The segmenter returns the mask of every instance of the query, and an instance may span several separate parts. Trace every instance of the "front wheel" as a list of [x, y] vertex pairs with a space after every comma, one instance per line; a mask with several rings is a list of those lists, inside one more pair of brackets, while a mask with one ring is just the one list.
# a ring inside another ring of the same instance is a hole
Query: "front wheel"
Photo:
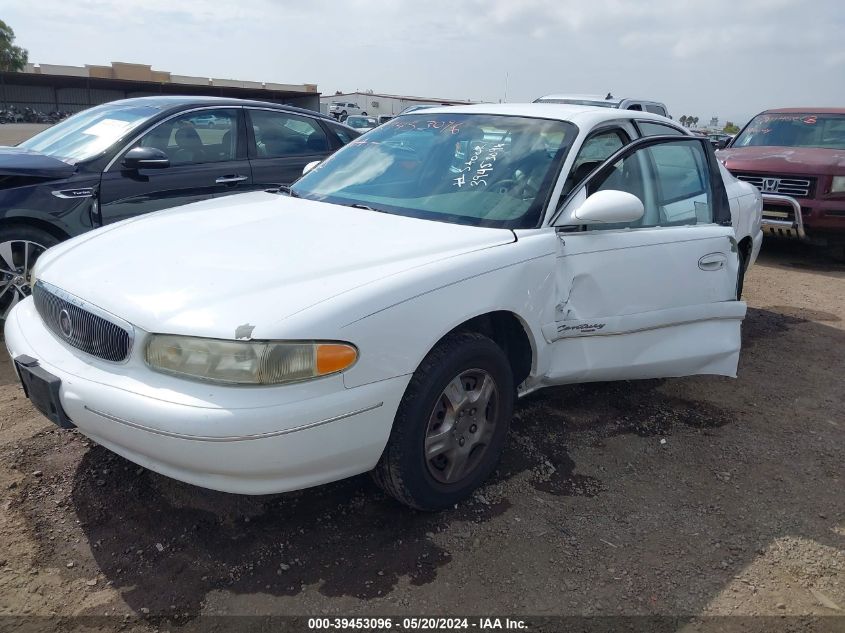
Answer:
[[501, 348], [489, 338], [477, 333], [466, 332], [451, 335], [439, 343], [425, 358], [410, 381], [399, 407], [387, 446], [373, 473], [376, 483], [400, 502], [421, 510], [436, 510], [448, 507], [468, 497], [494, 470], [504, 445], [513, 411], [515, 391], [512, 372], [507, 358]]
[[21, 300], [31, 294], [31, 273], [36, 260], [45, 250], [59, 242], [53, 235], [29, 226], [11, 226], [0, 229], [0, 319], [5, 320], [13, 307]]
[[367, 112], [363, 112], [362, 111], [361, 116], [367, 116]]

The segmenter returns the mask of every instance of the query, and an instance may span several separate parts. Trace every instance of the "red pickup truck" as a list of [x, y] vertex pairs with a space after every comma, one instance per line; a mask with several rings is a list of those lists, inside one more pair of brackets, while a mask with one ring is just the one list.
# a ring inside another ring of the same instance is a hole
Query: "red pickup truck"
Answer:
[[739, 179], [754, 184], [763, 194], [763, 229], [766, 234], [801, 239], [828, 248], [839, 258], [845, 258], [845, 108], [788, 108], [767, 110], [753, 118], [725, 149], [717, 152], [718, 159]]

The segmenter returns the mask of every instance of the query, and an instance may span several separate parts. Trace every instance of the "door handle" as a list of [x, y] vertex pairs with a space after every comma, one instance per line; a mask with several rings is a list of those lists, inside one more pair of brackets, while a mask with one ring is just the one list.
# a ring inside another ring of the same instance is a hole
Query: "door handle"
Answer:
[[247, 180], [249, 176], [237, 175], [220, 176], [214, 181], [218, 184], [235, 184]]
[[701, 257], [698, 262], [698, 267], [704, 271], [715, 271], [723, 269], [727, 262], [726, 254], [717, 252], [708, 254]]

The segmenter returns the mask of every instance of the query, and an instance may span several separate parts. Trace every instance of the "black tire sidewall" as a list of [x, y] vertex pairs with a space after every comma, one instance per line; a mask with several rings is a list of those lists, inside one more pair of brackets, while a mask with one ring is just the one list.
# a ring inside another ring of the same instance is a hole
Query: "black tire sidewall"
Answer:
[[[438, 509], [450, 506], [466, 497], [491, 475], [496, 466], [505, 443], [513, 410], [515, 394], [511, 369], [503, 352], [493, 341], [484, 337], [475, 337], [459, 342], [434, 369], [420, 376], [419, 389], [400, 405], [401, 422], [404, 426], [396, 447], [400, 456], [399, 468], [404, 486], [414, 501], [414, 505], [423, 509]], [[438, 482], [429, 472], [424, 453], [425, 437], [429, 419], [436, 403], [448, 383], [462, 372], [471, 369], [480, 369], [489, 373], [496, 383], [499, 400], [498, 413], [494, 435], [481, 464], [472, 475], [458, 484], [449, 485]]]
[[54, 246], [60, 242], [58, 238], [51, 234], [39, 228], [20, 224], [22, 225], [11, 225], [0, 228], [0, 243], [12, 240], [26, 240], [37, 243], [47, 248]]

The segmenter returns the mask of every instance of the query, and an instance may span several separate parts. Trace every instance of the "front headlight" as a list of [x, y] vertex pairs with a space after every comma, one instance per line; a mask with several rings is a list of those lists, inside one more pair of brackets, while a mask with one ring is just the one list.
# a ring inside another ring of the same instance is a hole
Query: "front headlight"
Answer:
[[152, 335], [146, 347], [146, 362], [154, 370], [191, 379], [229, 384], [268, 385], [295, 382], [337, 373], [349, 368], [356, 362], [358, 355], [357, 349], [349, 343], [312, 341], [235, 341], [172, 335]]
[[832, 179], [830, 191], [832, 193], [840, 193], [845, 192], [845, 176], [834, 176]]

